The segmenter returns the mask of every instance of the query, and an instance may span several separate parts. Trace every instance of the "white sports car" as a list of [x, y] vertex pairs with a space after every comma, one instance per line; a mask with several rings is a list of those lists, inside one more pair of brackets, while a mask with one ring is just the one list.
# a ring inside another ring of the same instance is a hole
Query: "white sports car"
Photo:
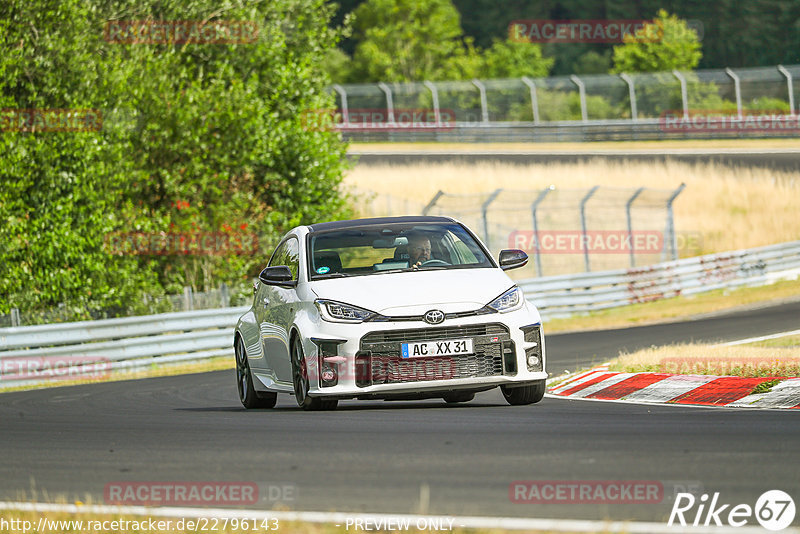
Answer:
[[278, 392], [294, 394], [300, 407], [307, 410], [335, 410], [339, 399], [375, 399], [398, 400], [441, 398], [450, 403], [471, 401], [476, 393], [500, 386], [505, 399], [512, 405], [532, 404], [542, 399], [546, 381], [544, 342], [539, 314], [503, 270], [524, 266], [528, 259], [523, 251], [503, 250], [497, 264], [477, 237], [462, 224], [451, 218], [426, 216], [381, 218], [332, 222], [296, 227], [284, 236], [256, 284], [253, 305], [238, 321], [234, 336], [238, 389], [241, 402], [247, 408], [269, 408], [275, 405]]

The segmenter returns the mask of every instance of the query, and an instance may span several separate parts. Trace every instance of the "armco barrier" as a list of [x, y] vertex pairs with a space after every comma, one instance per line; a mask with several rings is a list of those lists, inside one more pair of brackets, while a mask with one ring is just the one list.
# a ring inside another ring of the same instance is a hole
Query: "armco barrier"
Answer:
[[149, 366], [155, 363], [171, 363], [185, 361], [197, 361], [218, 356], [232, 356], [233, 329], [238, 318], [248, 307], [237, 307], [80, 322], [17, 327], [0, 329], [0, 386], [23, 385], [51, 380], [57, 374], [56, 367], [87, 362], [86, 369], [70, 369], [70, 377], [97, 374], [95, 366], [89, 364], [102, 362], [109, 370], [132, 369]]
[[[232, 356], [233, 329], [237, 319], [248, 307], [239, 307], [82, 322], [16, 327], [0, 329], [0, 386], [21, 385], [45, 381], [56, 362], [78, 362], [87, 375], [97, 375], [96, 362], [105, 362], [109, 370], [143, 367], [158, 363], [197, 361], [218, 356]], [[723, 288], [751, 285], [759, 285], [800, 276], [800, 241], [776, 245], [671, 261], [640, 268], [545, 277], [518, 281], [528, 299], [538, 306], [544, 318], [550, 318]], [[24, 373], [17, 362], [26, 362]]]
[[559, 317], [642, 302], [648, 302], [679, 295], [689, 295], [711, 290], [749, 285], [761, 285], [784, 279], [794, 279], [800, 275], [800, 241], [671, 261], [638, 268], [545, 277], [518, 281], [528, 299], [536, 305], [545, 318]]

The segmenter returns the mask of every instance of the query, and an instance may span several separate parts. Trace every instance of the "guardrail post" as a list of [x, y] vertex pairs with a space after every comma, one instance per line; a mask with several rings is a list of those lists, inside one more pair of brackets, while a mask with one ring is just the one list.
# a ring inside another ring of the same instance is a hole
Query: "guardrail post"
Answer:
[[734, 83], [736, 104], [737, 104], [737, 112], [739, 120], [742, 120], [743, 116], [742, 107], [741, 95], [740, 80], [738, 76], [734, 73], [732, 69], [726, 67], [725, 71], [728, 76], [731, 77]]
[[445, 194], [442, 190], [439, 190], [429, 202], [422, 210], [422, 215], [427, 215], [429, 212], [435, 205], [441, 196]]
[[638, 121], [638, 113], [636, 96], [634, 84], [633, 80], [627, 73], [622, 73], [618, 76], [628, 85], [629, 93], [629, 97], [631, 109], [631, 115], [632, 121]]
[[689, 115], [688, 94], [687, 85], [685, 77], [677, 70], [673, 70], [672, 73], [677, 78], [680, 83], [681, 87], [681, 91], [683, 111], [685, 120], [689, 120]]
[[11, 325], [12, 327], [16, 327], [20, 326], [21, 321], [20, 320], [19, 309], [17, 308], [11, 308], [10, 312], [11, 320]]
[[664, 242], [664, 250], [662, 253], [662, 260], [665, 259], [667, 242], [669, 238], [669, 245], [671, 249], [673, 261], [678, 259], [677, 245], [677, 241], [674, 224], [673, 202], [686, 186], [682, 182], [679, 187], [674, 191], [667, 201], [667, 208], [668, 216], [666, 234]]
[[537, 92], [536, 87], [534, 81], [527, 77], [522, 77], [521, 80], [529, 87], [533, 117], [534, 124], [538, 125], [540, 121], [539, 112]]
[[337, 92], [340, 96], [342, 107], [342, 119], [344, 124], [349, 126], [349, 112], [347, 92], [343, 86], [339, 84], [334, 84], [333, 87]]
[[539, 277], [543, 276], [541, 257], [537, 212], [539, 204], [543, 201], [547, 194], [555, 188], [553, 184], [551, 186], [541, 191], [531, 206], [533, 225], [535, 244], [535, 259], [538, 275]]
[[777, 67], [779, 71], [786, 77], [787, 81], [789, 102], [790, 108], [790, 114], [794, 115], [795, 106], [794, 106], [793, 83], [793, 79], [791, 73], [782, 65], [778, 65]]
[[635, 267], [635, 256], [633, 243], [634, 243], [632, 232], [632, 226], [631, 207], [633, 203], [645, 189], [644, 187], [639, 187], [626, 203], [626, 214], [627, 228], [630, 245], [630, 266], [631, 268]]
[[502, 191], [502, 187], [493, 192], [483, 204], [481, 208], [484, 230], [485, 243], [487, 248], [491, 251], [490, 242], [490, 238], [488, 222], [488, 210], [489, 206], [497, 197]]
[[585, 87], [582, 81], [574, 74], [570, 76], [571, 81], [578, 87], [580, 100], [582, 120], [584, 123], [588, 121], [588, 117], [586, 101]]
[[584, 250], [584, 254], [585, 272], [591, 272], [590, 266], [588, 246], [587, 231], [585, 213], [585, 206], [588, 201], [595, 193], [598, 190], [599, 186], [593, 186], [590, 190], [582, 199], [580, 205], [580, 212], [582, 231], [582, 246]]
[[383, 82], [379, 82], [378, 85], [380, 89], [384, 92], [386, 96], [387, 112], [387, 118], [388, 124], [394, 124], [395, 122], [394, 112], [393, 105], [393, 99], [391, 90], [387, 84]]
[[435, 122], [437, 127], [441, 127], [441, 118], [439, 101], [438, 94], [438, 90], [435, 85], [435, 84], [429, 81], [424, 81], [423, 85], [428, 88], [431, 93], [432, 97], [433, 109], [434, 107]]
[[478, 89], [480, 93], [480, 97], [482, 114], [482, 121], [485, 125], [489, 123], [488, 109], [488, 105], [485, 86], [477, 79], [473, 79], [472, 82]]

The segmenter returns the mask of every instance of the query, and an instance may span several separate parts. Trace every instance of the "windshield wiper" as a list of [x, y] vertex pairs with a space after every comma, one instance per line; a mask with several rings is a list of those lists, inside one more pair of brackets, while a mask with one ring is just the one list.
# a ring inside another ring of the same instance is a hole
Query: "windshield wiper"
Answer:
[[351, 276], [351, 275], [344, 273], [338, 273], [334, 272], [334, 273], [319, 274], [315, 275], [312, 279], [314, 280], [331, 278], [335, 278], [346, 277]]

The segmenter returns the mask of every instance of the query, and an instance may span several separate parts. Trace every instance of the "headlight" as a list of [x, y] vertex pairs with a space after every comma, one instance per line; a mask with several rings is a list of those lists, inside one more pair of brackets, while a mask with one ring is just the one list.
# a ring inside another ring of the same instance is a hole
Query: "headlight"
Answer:
[[488, 307], [496, 311], [501, 313], [513, 311], [519, 308], [523, 305], [523, 298], [521, 289], [515, 286], [510, 289], [498, 297], [488, 304]]
[[360, 323], [368, 319], [377, 314], [371, 311], [344, 303], [328, 300], [324, 300], [320, 299], [315, 301], [317, 307], [323, 320], [334, 322]]

